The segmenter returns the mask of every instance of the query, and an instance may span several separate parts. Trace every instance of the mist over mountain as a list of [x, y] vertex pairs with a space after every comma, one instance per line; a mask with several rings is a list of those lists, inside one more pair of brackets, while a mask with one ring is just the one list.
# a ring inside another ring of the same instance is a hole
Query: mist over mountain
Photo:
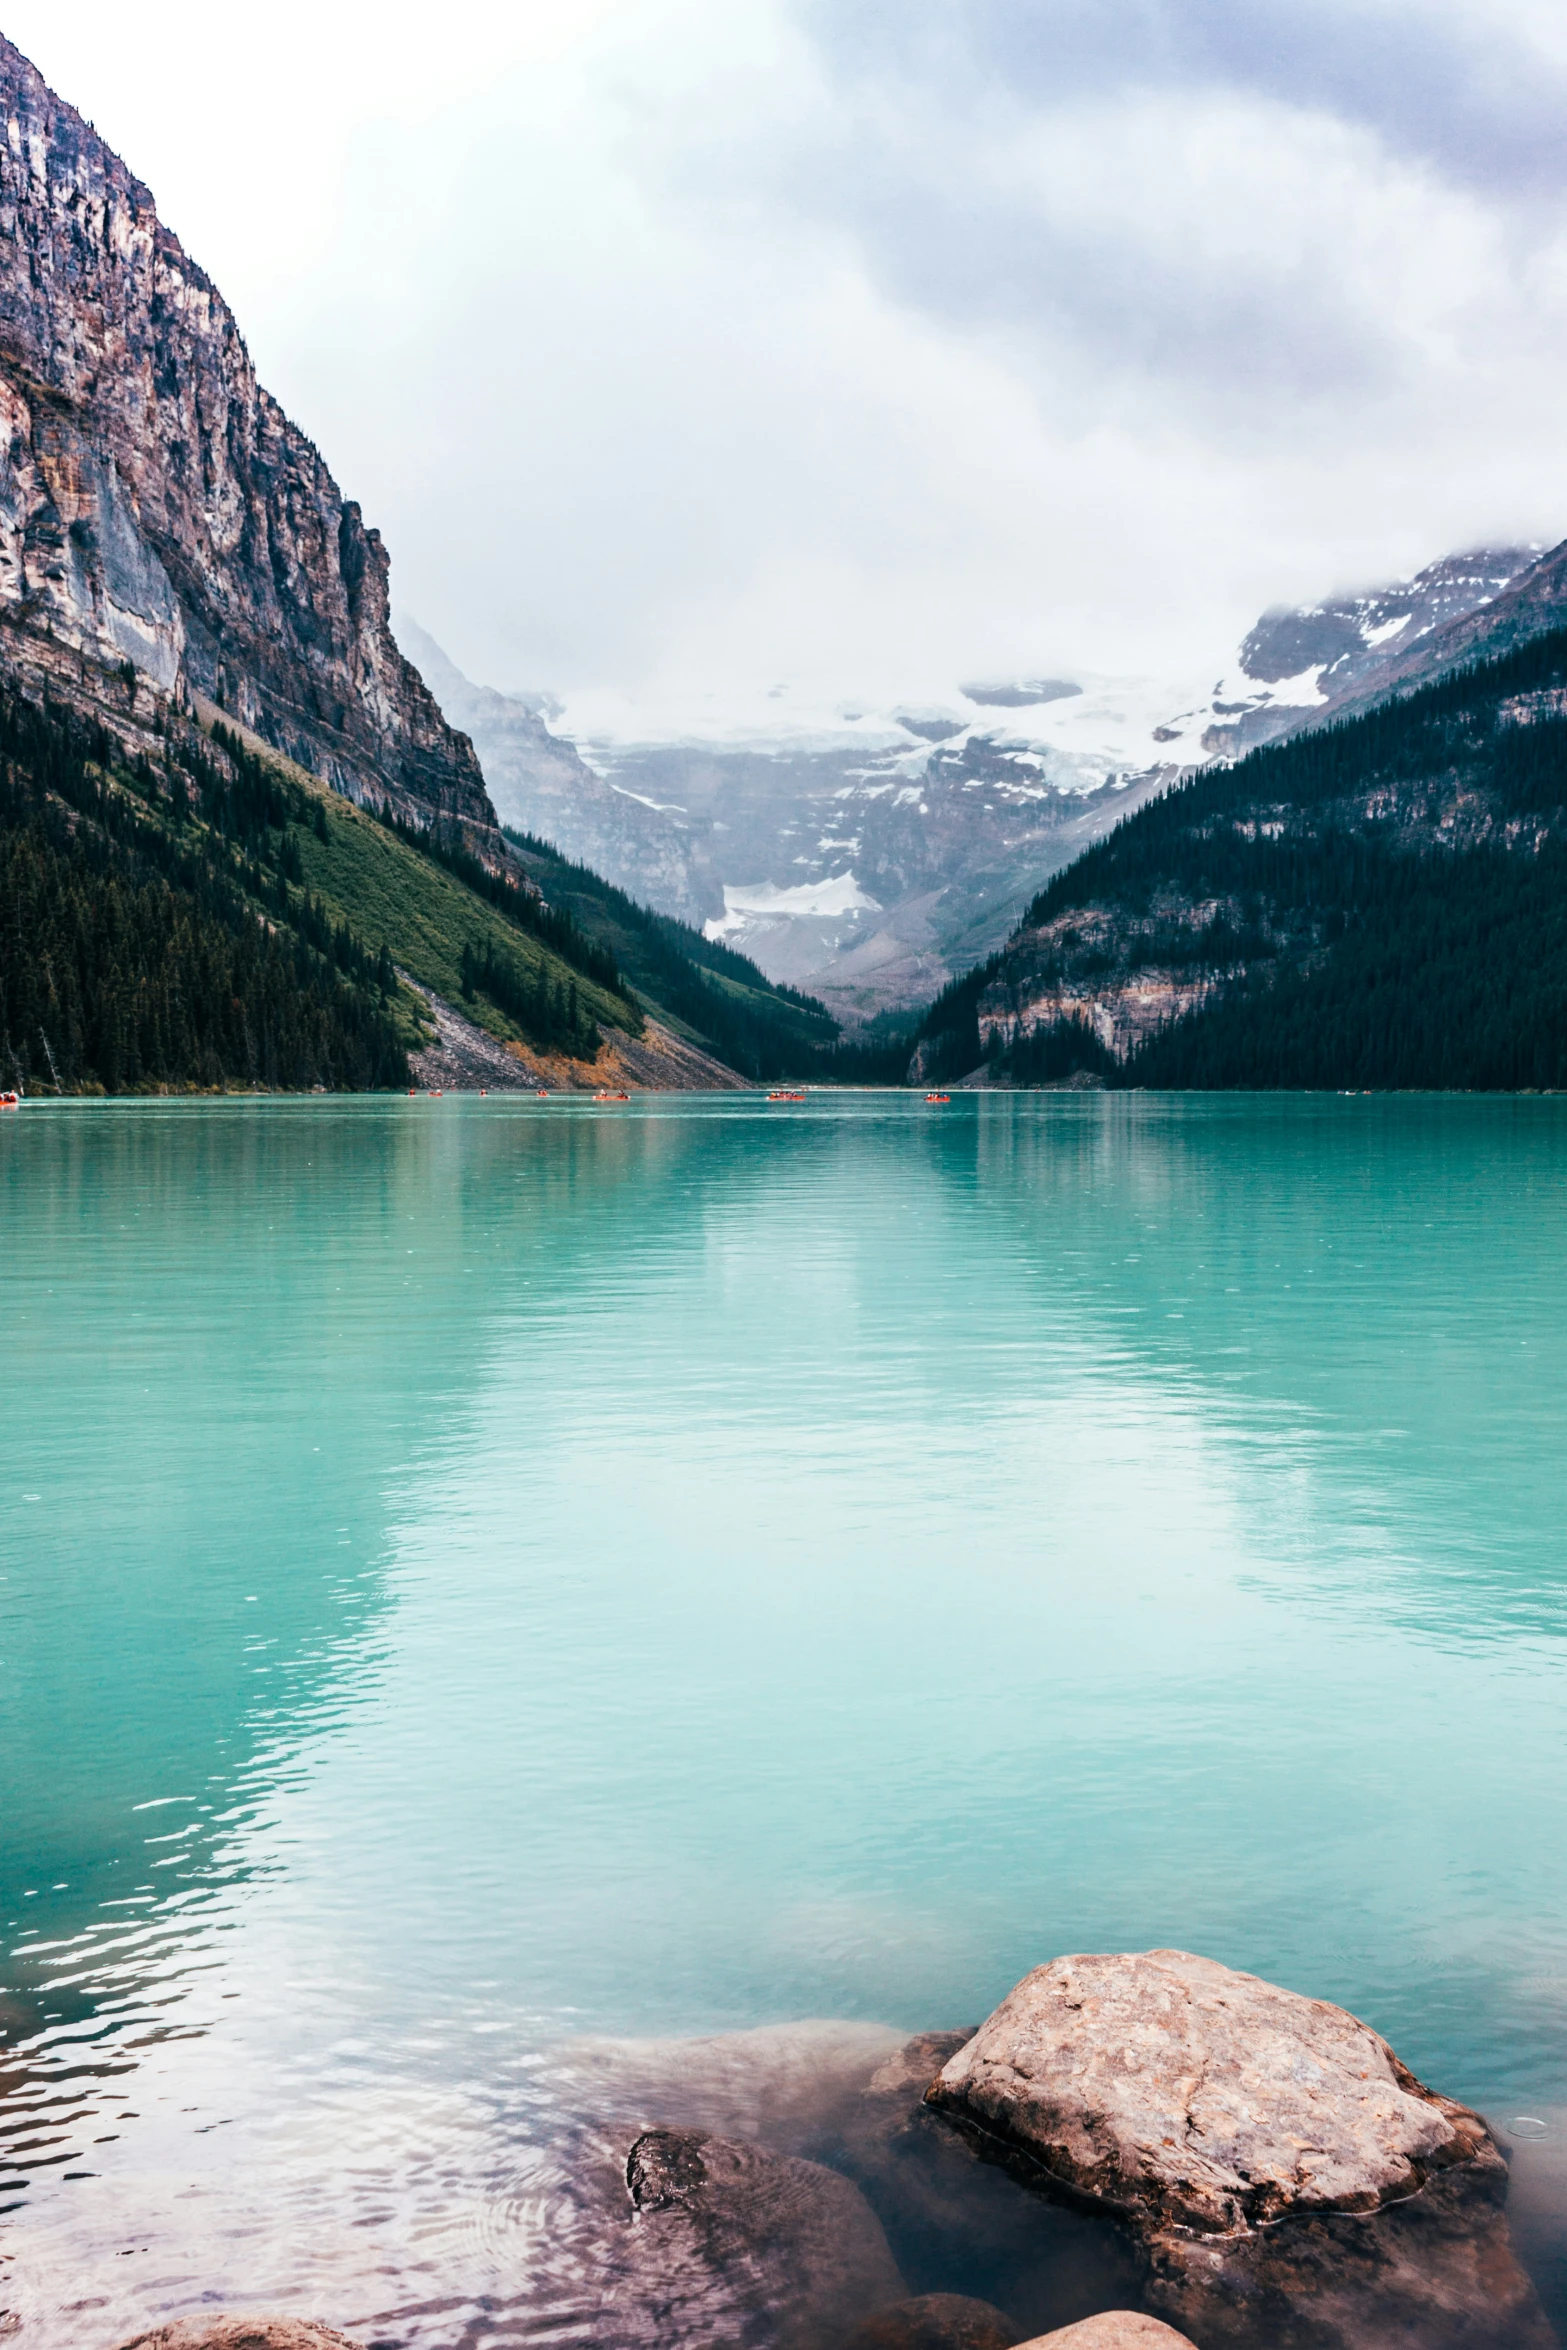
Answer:
[[1202, 681], [1045, 673], [964, 680], [913, 704], [804, 704], [784, 685], [751, 702], [658, 713], [655, 734], [635, 705], [503, 693], [470, 683], [415, 621], [397, 623], [451, 721], [473, 736], [491, 793], [507, 821], [549, 840], [634, 894], [745, 951], [775, 980], [806, 988], [849, 1022], [921, 1003], [1003, 944], [1038, 885], [1180, 775], [1299, 729], [1395, 672], [1446, 627], [1492, 602], [1533, 563], [1539, 550], [1517, 546], [1448, 556], [1401, 582], [1263, 614], [1228, 661]]

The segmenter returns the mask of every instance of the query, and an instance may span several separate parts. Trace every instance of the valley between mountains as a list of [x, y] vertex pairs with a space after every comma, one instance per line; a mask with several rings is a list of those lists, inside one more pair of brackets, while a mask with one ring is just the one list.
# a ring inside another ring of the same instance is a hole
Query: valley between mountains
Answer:
[[0, 1080], [21, 1092], [454, 1084], [712, 1087], [767, 1081], [1553, 1087], [1567, 1081], [1567, 938], [1558, 917], [1567, 761], [1567, 549], [1501, 547], [1448, 557], [1391, 587], [1265, 614], [1209, 684], [1051, 674], [952, 681], [915, 707], [733, 710], [700, 726], [474, 685], [412, 619], [391, 626], [388, 552], [316, 450], [257, 380], [236, 319], [130, 171], [11, 45], [0, 41], [0, 398], [5, 434], [0, 472]]

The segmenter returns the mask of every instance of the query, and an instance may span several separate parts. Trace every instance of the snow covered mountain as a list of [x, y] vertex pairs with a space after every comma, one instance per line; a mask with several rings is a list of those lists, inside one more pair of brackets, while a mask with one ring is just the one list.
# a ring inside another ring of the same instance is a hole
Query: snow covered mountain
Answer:
[[1494, 599], [1536, 559], [1538, 548], [1503, 548], [1449, 557], [1383, 589], [1264, 613], [1217, 680], [1053, 674], [960, 681], [916, 704], [808, 706], [779, 686], [758, 703], [661, 710], [604, 695], [559, 702], [472, 686], [411, 622], [399, 628], [451, 721], [472, 735], [502, 819], [547, 838], [649, 903], [704, 925], [754, 958], [772, 979], [807, 988], [849, 1021], [928, 1000], [951, 976], [1001, 945], [1039, 884], [1132, 809], [1192, 767], [1243, 751], [1316, 718], [1406, 660], [1425, 636]]

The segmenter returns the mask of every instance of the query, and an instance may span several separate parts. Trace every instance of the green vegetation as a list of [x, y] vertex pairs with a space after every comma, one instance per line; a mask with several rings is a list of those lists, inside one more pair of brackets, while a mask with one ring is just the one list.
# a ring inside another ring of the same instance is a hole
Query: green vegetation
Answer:
[[500, 910], [511, 924], [532, 934], [557, 956], [599, 986], [619, 996], [634, 1011], [634, 998], [620, 975], [612, 950], [581, 932], [569, 908], [553, 906], [520, 883], [515, 872], [495, 872], [458, 844], [445, 839], [432, 827], [415, 827], [401, 820], [383, 806], [378, 819], [429, 858], [453, 874], [478, 897]]
[[538, 883], [550, 905], [569, 914], [579, 933], [599, 943], [647, 1003], [674, 1031], [757, 1083], [796, 1078], [825, 1082], [895, 1083], [901, 1080], [908, 1059], [909, 1043], [903, 1036], [860, 1044], [843, 1041], [837, 1020], [815, 999], [769, 980], [752, 961], [685, 922], [654, 911], [536, 837], [508, 830], [506, 836], [522, 868]]
[[978, 1002], [985, 989], [1002, 973], [1006, 959], [1004, 949], [950, 982], [933, 1001], [919, 1025], [915, 1036], [923, 1048], [922, 1063], [926, 1076], [934, 1083], [951, 1082], [977, 1069], [984, 1057], [978, 1021]]
[[464, 945], [461, 962], [461, 993], [469, 1007], [481, 995], [543, 1048], [585, 1059], [595, 1058], [603, 1042], [596, 1028], [582, 1017], [577, 979], [552, 984], [543, 958], [537, 959], [530, 977], [512, 957], [497, 953], [492, 943], [480, 950]]
[[[998, 1058], [1016, 1082], [1039, 1083], [1087, 1069], [1117, 1084], [1169, 1087], [1567, 1088], [1567, 718], [1559, 707], [1567, 679], [1567, 631], [1559, 631], [1351, 720], [1258, 751], [1146, 805], [1049, 883], [1030, 905], [1024, 928], [1055, 924], [1056, 949], [1027, 963], [1031, 988], [1070, 979], [1077, 992], [1145, 968], [1214, 978], [1214, 995], [1120, 1063], [1076, 1020], [1039, 1031]], [[986, 987], [1008, 984], [1014, 948], [953, 983], [924, 1020], [928, 1064], [951, 1075], [981, 1059], [977, 1007]], [[1086, 937], [1061, 920], [1081, 908], [1110, 918]]]
[[[387, 941], [394, 962], [414, 983], [462, 1005], [465, 1015], [498, 1040], [591, 1057], [603, 1027], [640, 1034], [643, 1015], [611, 962], [568, 924], [556, 921], [522, 888], [513, 886], [449, 843], [354, 805], [273, 753], [219, 727], [214, 737], [229, 759], [304, 795], [310, 818], [293, 833], [305, 884], [329, 915], [363, 937]], [[564, 1030], [555, 1007], [575, 990], [577, 1018]], [[505, 1003], [474, 977], [482, 969], [494, 973]]]
[[260, 796], [192, 752], [186, 766], [160, 778], [146, 760], [129, 766], [107, 733], [0, 694], [0, 1080], [28, 1091], [125, 1091], [240, 1085], [361, 1088], [407, 1083], [406, 1053], [391, 1011], [391, 965], [296, 887], [300, 867], [281, 796]]
[[643, 1000], [677, 1033], [751, 1078], [886, 1081], [900, 1077], [908, 1048], [901, 1038], [849, 1046], [821, 1004], [771, 982], [741, 955], [645, 907], [538, 841], [516, 840], [517, 875], [491, 871], [458, 842], [348, 801], [230, 722], [217, 718], [207, 733], [168, 717], [158, 757], [129, 760], [108, 732], [6, 695], [0, 698], [0, 908], [0, 1079], [36, 1092], [236, 1086], [364, 1088], [408, 1082], [406, 1054], [426, 1036], [421, 987], [452, 1001], [494, 1038], [591, 1061], [607, 1031], [643, 1032]]

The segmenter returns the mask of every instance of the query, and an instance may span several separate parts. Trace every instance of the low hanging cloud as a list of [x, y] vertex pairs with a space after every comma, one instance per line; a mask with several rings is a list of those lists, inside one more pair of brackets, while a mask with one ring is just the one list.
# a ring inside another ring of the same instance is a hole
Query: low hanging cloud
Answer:
[[1567, 530], [1559, 418], [1567, 366], [1566, 19], [1531, 0], [764, 0], [455, 0], [438, 15], [410, 0], [277, 0], [267, 38], [193, 0], [150, 0], [133, 21], [109, 0], [14, 0], [8, 29], [154, 186], [166, 215], [234, 302], [260, 367], [390, 541], [396, 590], [472, 672], [506, 684], [625, 690], [691, 707], [796, 677], [862, 692], [939, 693], [965, 674], [1221, 661], [1261, 605], [1380, 577], [1478, 539]]
[[1483, 7], [1418, 0], [939, 0], [797, 0], [793, 15], [819, 61], [825, 104], [774, 157], [774, 194], [851, 233], [878, 283], [897, 301], [1051, 363], [1042, 400], [1116, 409], [1130, 375], [1154, 396], [1272, 438], [1281, 448], [1348, 409], [1411, 400], [1436, 412], [1520, 362], [1549, 374], [1539, 391], [1554, 402], [1562, 353], [1567, 19], [1519, 0]]

